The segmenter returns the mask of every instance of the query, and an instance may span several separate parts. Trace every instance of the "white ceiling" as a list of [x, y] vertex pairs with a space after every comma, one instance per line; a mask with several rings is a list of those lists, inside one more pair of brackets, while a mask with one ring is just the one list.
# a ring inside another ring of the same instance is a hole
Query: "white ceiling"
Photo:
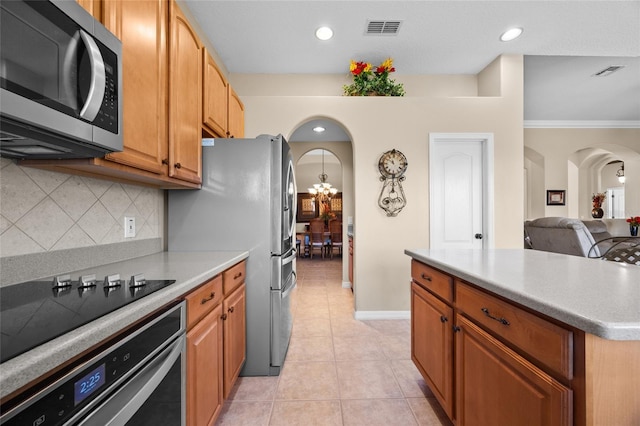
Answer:
[[[182, 0], [189, 8], [230, 73], [315, 74], [347, 74], [350, 59], [365, 60], [376, 64], [391, 56], [397, 71], [394, 77], [401, 82], [402, 75], [445, 74], [476, 74], [500, 54], [525, 54], [525, 120], [561, 120], [640, 121], [640, 1], [479, 1], [367, 1], [312, 1]], [[398, 34], [390, 36], [364, 35], [368, 19], [402, 21]], [[506, 44], [498, 39], [502, 32], [515, 25], [524, 28], [523, 36]], [[334, 29], [334, 37], [326, 43], [314, 37], [315, 29], [326, 24]], [[627, 65], [623, 69], [607, 77], [596, 78], [591, 75], [610, 65]]]

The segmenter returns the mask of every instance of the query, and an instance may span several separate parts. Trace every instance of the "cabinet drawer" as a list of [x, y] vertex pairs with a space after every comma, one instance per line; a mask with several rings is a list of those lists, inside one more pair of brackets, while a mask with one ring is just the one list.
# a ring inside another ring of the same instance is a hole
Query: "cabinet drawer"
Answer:
[[506, 343], [514, 346], [522, 350], [524, 354], [528, 355], [561, 376], [569, 379], [573, 379], [573, 333], [559, 326], [477, 289], [456, 280], [456, 306], [463, 313], [492, 332]]
[[453, 303], [453, 278], [446, 274], [417, 261], [412, 260], [411, 267], [411, 273], [413, 280], [420, 284], [423, 287], [428, 289], [449, 303]]
[[239, 263], [223, 272], [223, 278], [224, 294], [228, 295], [243, 282], [245, 281], [246, 271], [246, 260]]
[[187, 328], [190, 328], [198, 322], [217, 305], [221, 302], [223, 297], [222, 286], [223, 281], [221, 275], [217, 275], [216, 277], [199, 287], [185, 297], [187, 304]]

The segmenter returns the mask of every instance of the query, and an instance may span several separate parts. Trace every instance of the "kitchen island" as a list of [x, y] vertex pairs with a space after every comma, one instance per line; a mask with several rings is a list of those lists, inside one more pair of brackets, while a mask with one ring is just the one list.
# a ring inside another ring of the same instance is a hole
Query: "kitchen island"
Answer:
[[109, 275], [115, 270], [125, 277], [144, 271], [148, 278], [176, 280], [174, 283], [137, 301], [99, 318], [59, 337], [49, 341], [27, 352], [0, 364], [0, 396], [3, 400], [27, 385], [59, 368], [88, 350], [172, 302], [181, 299], [193, 289], [248, 257], [248, 252], [244, 251], [214, 252], [163, 252], [92, 268], [90, 270], [74, 272], [75, 277], [89, 272], [99, 277]]
[[640, 424], [640, 405], [637, 398], [640, 393], [640, 302], [640, 268], [632, 265], [531, 250], [439, 250], [418, 249], [405, 251], [412, 259], [412, 358], [450, 418], [458, 424], [511, 424], [525, 418], [532, 424], [625, 425]]

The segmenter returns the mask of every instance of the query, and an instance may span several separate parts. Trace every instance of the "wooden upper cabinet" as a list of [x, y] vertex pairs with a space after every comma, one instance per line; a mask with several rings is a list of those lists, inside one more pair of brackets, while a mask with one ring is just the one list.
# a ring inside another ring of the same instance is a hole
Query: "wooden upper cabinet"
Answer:
[[201, 183], [202, 167], [201, 157], [202, 111], [202, 63], [201, 42], [177, 4], [172, 0], [170, 18], [170, 49], [169, 72], [170, 86], [169, 107], [169, 176], [196, 183]]
[[205, 48], [203, 48], [203, 125], [220, 137], [226, 137], [228, 122], [228, 84], [224, 76], [211, 56]]
[[167, 101], [168, 83], [167, 70], [168, 66], [167, 43], [168, 3], [162, 0], [134, 1], [104, 0], [104, 25], [122, 41], [123, 87], [123, 152], [108, 154], [106, 158], [112, 161], [159, 174], [167, 174], [166, 167], [162, 164], [168, 160], [167, 127]]
[[78, 5], [79, 4], [96, 19], [102, 23], [102, 4], [103, 0], [77, 0]]
[[244, 138], [244, 106], [240, 99], [229, 84], [228, 91], [228, 128], [227, 137], [232, 138]]

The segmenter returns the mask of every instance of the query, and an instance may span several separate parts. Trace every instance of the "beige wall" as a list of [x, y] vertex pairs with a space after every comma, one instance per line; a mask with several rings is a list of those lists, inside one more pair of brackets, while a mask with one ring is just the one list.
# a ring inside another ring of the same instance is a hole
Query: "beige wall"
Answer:
[[[524, 130], [524, 139], [527, 167], [530, 208], [526, 216], [531, 219], [544, 216], [563, 216], [590, 219], [591, 203], [591, 195], [596, 192], [605, 192], [611, 180], [610, 169], [606, 167], [606, 163], [613, 160], [624, 160], [627, 180], [625, 184], [625, 211], [627, 216], [640, 214], [640, 129], [626, 129], [586, 128], [580, 129], [562, 128], [550, 128], [540, 129], [530, 128]], [[546, 206], [546, 189], [567, 189], [567, 206]]]
[[[355, 248], [355, 278], [356, 310], [360, 312], [380, 311], [405, 312], [410, 309], [409, 288], [409, 258], [403, 253], [406, 248], [428, 247], [429, 236], [428, 173], [428, 141], [430, 133], [460, 132], [494, 133], [495, 193], [495, 239], [495, 247], [522, 247], [523, 203], [512, 201], [523, 199], [523, 56], [501, 56], [490, 66], [500, 77], [501, 97], [478, 97], [476, 87], [469, 76], [412, 77], [406, 87], [409, 96], [402, 98], [379, 97], [375, 98], [338, 96], [343, 78], [332, 76], [302, 76], [230, 75], [230, 82], [245, 104], [245, 135], [250, 138], [262, 133], [282, 133], [287, 137], [302, 123], [314, 117], [323, 116], [339, 122], [351, 136], [353, 147]], [[392, 148], [400, 149], [407, 157], [409, 165], [404, 186], [408, 204], [396, 218], [390, 218], [376, 205], [381, 186], [377, 169], [378, 156]], [[318, 87], [328, 88], [331, 81], [335, 82], [331, 95], [323, 96], [318, 93]], [[495, 83], [495, 78], [487, 77], [488, 81]], [[404, 78], [398, 75], [397, 80], [404, 82]], [[425, 94], [417, 97], [411, 93]]]

